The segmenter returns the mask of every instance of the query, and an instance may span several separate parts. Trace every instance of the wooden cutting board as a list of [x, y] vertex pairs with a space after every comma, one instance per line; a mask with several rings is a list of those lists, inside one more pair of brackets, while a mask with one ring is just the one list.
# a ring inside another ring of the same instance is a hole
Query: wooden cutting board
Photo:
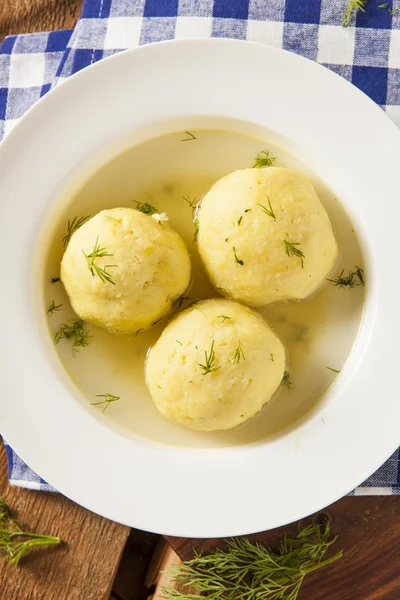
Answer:
[[7, 470], [5, 453], [3, 445], [0, 440], [0, 493], [21, 521], [38, 533], [60, 536], [65, 545], [36, 550], [16, 568], [0, 556], [0, 600], [108, 600], [121, 557], [130, 529], [94, 514], [79, 506], [60, 494], [30, 491], [10, 486], [7, 481]]
[[[298, 600], [400, 600], [400, 496], [380, 497], [348, 497], [339, 501], [321, 513], [314, 515], [315, 520], [326, 516], [330, 519], [333, 532], [340, 534], [340, 538], [332, 548], [333, 554], [343, 548], [345, 554], [340, 560], [326, 568], [307, 576]], [[224, 540], [216, 539], [192, 539], [168, 537], [166, 539], [181, 559], [186, 560], [192, 558], [194, 550], [201, 552], [207, 552], [224, 547]], [[277, 539], [287, 534], [294, 535], [298, 529], [296, 524], [249, 536], [250, 540], [273, 546]]]

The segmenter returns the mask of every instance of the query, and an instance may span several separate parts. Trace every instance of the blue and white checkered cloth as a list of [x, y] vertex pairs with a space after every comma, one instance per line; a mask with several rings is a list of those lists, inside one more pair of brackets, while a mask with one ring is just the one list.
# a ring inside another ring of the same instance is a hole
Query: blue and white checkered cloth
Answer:
[[[396, 123], [400, 125], [400, 0], [388, 0], [387, 6], [380, 8], [381, 0], [369, 0], [364, 12], [359, 12], [345, 30], [340, 19], [348, 0], [86, 0], [77, 26], [72, 30], [7, 37], [0, 47], [0, 139], [8, 133], [28, 108], [50, 89], [81, 69], [103, 58], [125, 49], [166, 39], [204, 37], [228, 37], [260, 42], [295, 52], [325, 65], [353, 83], [379, 104]], [[400, 452], [397, 452], [367, 481], [352, 493], [356, 495], [400, 495]], [[48, 491], [53, 489], [31, 470], [6, 443], [10, 482], [15, 485]]]

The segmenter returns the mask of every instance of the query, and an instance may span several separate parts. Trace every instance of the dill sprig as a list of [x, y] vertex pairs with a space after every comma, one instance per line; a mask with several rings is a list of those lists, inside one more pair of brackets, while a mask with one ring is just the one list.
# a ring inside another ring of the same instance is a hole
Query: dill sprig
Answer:
[[238, 258], [236, 251], [236, 249], [233, 245], [233, 252], [235, 260], [235, 262], [241, 266], [245, 265], [244, 264], [244, 261]]
[[240, 216], [240, 217], [237, 222], [237, 225], [240, 226], [243, 218], [243, 216]]
[[192, 210], [194, 212], [197, 207], [199, 201], [196, 196], [193, 199], [187, 196], [182, 196], [182, 198], [189, 206]]
[[367, 4], [368, 0], [348, 0], [346, 8], [342, 16], [342, 27], [349, 27], [350, 23], [353, 13], [360, 11], [365, 12], [364, 6]]
[[269, 196], [267, 196], [268, 205], [268, 209], [263, 205], [262, 204], [258, 204], [258, 206], [262, 209], [264, 213], [271, 217], [276, 221], [276, 217], [272, 208]]
[[50, 536], [34, 533], [24, 531], [24, 526], [14, 518], [10, 509], [5, 502], [0, 496], [0, 551], [5, 552], [5, 558], [11, 561], [13, 565], [18, 566], [20, 560], [35, 547], [41, 547], [60, 544], [62, 540], [58, 537]]
[[72, 221], [68, 220], [67, 228], [67, 232], [63, 239], [64, 248], [66, 248], [73, 234], [78, 229], [91, 217], [89, 216], [84, 216], [79, 218], [79, 220], [76, 216]]
[[184, 142], [189, 141], [196, 140], [197, 138], [193, 133], [185, 130], [184, 133], [187, 134], [188, 137], [184, 139], [180, 140]]
[[55, 344], [58, 344], [61, 339], [72, 340], [72, 348], [74, 352], [80, 347], [87, 347], [90, 343], [90, 337], [91, 339], [90, 331], [85, 327], [83, 322], [79, 319], [73, 319], [65, 323], [60, 326], [59, 330], [55, 333], [54, 340]]
[[270, 360], [273, 362], [274, 362], [274, 356], [271, 352], [269, 355]]
[[226, 321], [227, 320], [231, 320], [231, 317], [221, 314], [216, 317], [217, 319], [221, 319], [221, 321], [222, 323]]
[[195, 230], [193, 239], [193, 243], [196, 243], [197, 241], [199, 230], [199, 220], [197, 219], [196, 218], [193, 222]]
[[277, 159], [277, 157], [272, 157], [269, 152], [264, 150], [264, 151], [259, 152], [255, 159], [255, 164], [254, 162], [253, 168], [267, 167], [272, 166]]
[[188, 296], [181, 295], [174, 301], [173, 306], [175, 308], [177, 308], [177, 310], [181, 310], [183, 304], [186, 300], [190, 300], [190, 297]]
[[286, 387], [289, 389], [292, 387], [292, 382], [290, 379], [290, 375], [289, 371], [285, 371], [283, 377], [279, 386]]
[[344, 274], [344, 270], [341, 271], [340, 275], [336, 278], [326, 280], [330, 282], [335, 286], [340, 288], [345, 287], [354, 288], [352, 287], [364, 286], [364, 276], [363, 269], [356, 266], [353, 271], [349, 272], [349, 274], [345, 276]]
[[239, 339], [239, 343], [236, 349], [235, 354], [232, 360], [233, 365], [234, 364], [238, 364], [242, 359], [245, 360], [245, 355], [240, 341]]
[[305, 257], [302, 251], [298, 248], [295, 246], [299, 246], [302, 244], [293, 242], [289, 242], [286, 240], [282, 240], [284, 241], [286, 253], [289, 257], [294, 256], [300, 258], [301, 264], [301, 268], [304, 268], [304, 259]]
[[60, 277], [52, 277], [51, 282], [52, 284], [57, 283], [61, 281]]
[[339, 370], [332, 368], [328, 366], [326, 368], [331, 371], [335, 373], [339, 373], [342, 371], [340, 370]]
[[96, 397], [100, 398], [104, 398], [104, 400], [96, 402], [92, 402], [91, 405], [94, 406], [99, 406], [104, 405], [104, 407], [102, 411], [104, 415], [104, 413], [111, 403], [120, 400], [120, 397], [118, 396], [113, 395], [109, 393], [104, 393], [106, 394], [97, 394]]
[[55, 305], [54, 301], [53, 299], [47, 311], [47, 313], [52, 314], [52, 313], [60, 311], [62, 307], [62, 303], [58, 304], [60, 305]]
[[135, 209], [147, 215], [151, 215], [155, 214], [159, 212], [158, 208], [154, 206], [144, 202], [134, 201], [137, 205]]
[[100, 245], [98, 235], [96, 241], [90, 254], [87, 254], [82, 250], [83, 253], [86, 258], [89, 270], [90, 270], [92, 277], [98, 276], [103, 283], [108, 282], [115, 285], [111, 275], [107, 270], [107, 269], [112, 267], [116, 267], [118, 265], [105, 265], [104, 268], [99, 267], [95, 262], [97, 258], [107, 257], [114, 256], [114, 254], [107, 252], [105, 247], [101, 248]]
[[315, 522], [302, 530], [293, 538], [285, 537], [281, 539], [277, 551], [258, 543], [254, 543], [245, 538], [227, 540], [225, 549], [218, 549], [209, 554], [202, 555], [196, 552], [193, 559], [173, 567], [171, 571], [174, 581], [181, 584], [180, 588], [190, 587], [194, 592], [180, 591], [171, 586], [164, 586], [162, 592], [165, 600], [176, 598], [182, 600], [201, 600], [205, 597], [212, 600], [296, 600], [305, 577], [309, 574], [334, 562], [342, 557], [342, 551], [324, 559], [327, 552], [338, 537], [331, 534], [329, 522], [320, 525]]
[[209, 352], [205, 351], [204, 353], [205, 355], [205, 364], [202, 364], [198, 363], [198, 364], [203, 370], [203, 371], [202, 375], [206, 375], [210, 373], [219, 369], [221, 367], [216, 367], [215, 364], [214, 340], [213, 339]]

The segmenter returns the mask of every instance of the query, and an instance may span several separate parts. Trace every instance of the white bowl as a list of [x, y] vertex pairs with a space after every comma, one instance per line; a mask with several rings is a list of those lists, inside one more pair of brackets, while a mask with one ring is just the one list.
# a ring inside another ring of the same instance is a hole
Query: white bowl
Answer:
[[[26, 114], [0, 146], [0, 254], [2, 258], [1, 329], [2, 333], [0, 415], [1, 432], [23, 460], [63, 494], [103, 516], [139, 528], [178, 536], [211, 537], [243, 534], [273, 528], [317, 511], [352, 490], [380, 466], [399, 445], [400, 404], [395, 389], [398, 364], [396, 348], [400, 333], [397, 272], [399, 203], [398, 176], [400, 132], [376, 105], [348, 82], [315, 63], [285, 51], [246, 42], [214, 39], [178, 41], [155, 44], [118, 54], [79, 73], [47, 95]], [[338, 191], [361, 237], [367, 276], [365, 310], [357, 341], [339, 379], [313, 412], [293, 429], [264, 442], [218, 449], [187, 449], [170, 447], [120, 433], [83, 408], [79, 391], [67, 375], [57, 357], [44, 314], [43, 279], [46, 245], [55, 223], [65, 211], [68, 200], [64, 184], [79, 186], [99, 165], [139, 140], [181, 126], [183, 116], [188, 128], [216, 117], [247, 121], [268, 130], [271, 142], [298, 149], [304, 159], [328, 184]]]

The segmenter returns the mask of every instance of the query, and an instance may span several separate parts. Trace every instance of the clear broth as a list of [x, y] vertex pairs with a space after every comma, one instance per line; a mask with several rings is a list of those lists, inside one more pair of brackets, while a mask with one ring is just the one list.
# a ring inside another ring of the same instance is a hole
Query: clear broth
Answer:
[[[361, 322], [364, 296], [363, 287], [340, 289], [327, 282], [320, 291], [306, 301], [281, 303], [258, 310], [279, 335], [287, 348], [290, 364], [292, 386], [281, 388], [270, 402], [252, 419], [234, 430], [208, 433], [189, 430], [162, 417], [154, 406], [144, 381], [144, 363], [149, 347], [157, 340], [168, 320], [136, 337], [119, 337], [89, 324], [92, 336], [91, 344], [74, 355], [68, 342], [63, 340], [56, 347], [65, 368], [90, 403], [96, 401], [96, 394], [110, 393], [120, 396], [120, 400], [110, 405], [103, 415], [109, 425], [164, 444], [191, 447], [221, 447], [263, 440], [277, 435], [303, 418], [321, 400], [338, 375], [327, 367], [341, 371], [353, 345]], [[192, 257], [194, 277], [189, 295], [192, 300], [219, 296], [207, 278], [194, 243], [193, 210], [183, 198], [200, 199], [220, 177], [237, 169], [251, 167], [258, 152], [266, 149], [277, 158], [275, 165], [294, 168], [311, 179], [332, 221], [341, 250], [340, 260], [334, 271], [335, 275], [363, 265], [361, 248], [349, 217], [333, 193], [308, 166], [284, 150], [255, 138], [224, 131], [197, 130], [195, 140], [183, 142], [188, 136], [181, 132], [165, 135], [138, 145], [118, 156], [95, 173], [71, 201], [65, 220], [58, 226], [49, 254], [46, 276], [46, 297], [57, 304], [62, 303], [62, 310], [49, 316], [49, 327], [54, 334], [62, 322], [75, 317], [62, 284], [51, 284], [51, 278], [58, 276], [63, 250], [62, 241], [68, 218], [96, 213], [103, 209], [122, 206], [135, 207], [134, 201], [148, 202], [169, 215], [169, 222], [182, 236]]]

